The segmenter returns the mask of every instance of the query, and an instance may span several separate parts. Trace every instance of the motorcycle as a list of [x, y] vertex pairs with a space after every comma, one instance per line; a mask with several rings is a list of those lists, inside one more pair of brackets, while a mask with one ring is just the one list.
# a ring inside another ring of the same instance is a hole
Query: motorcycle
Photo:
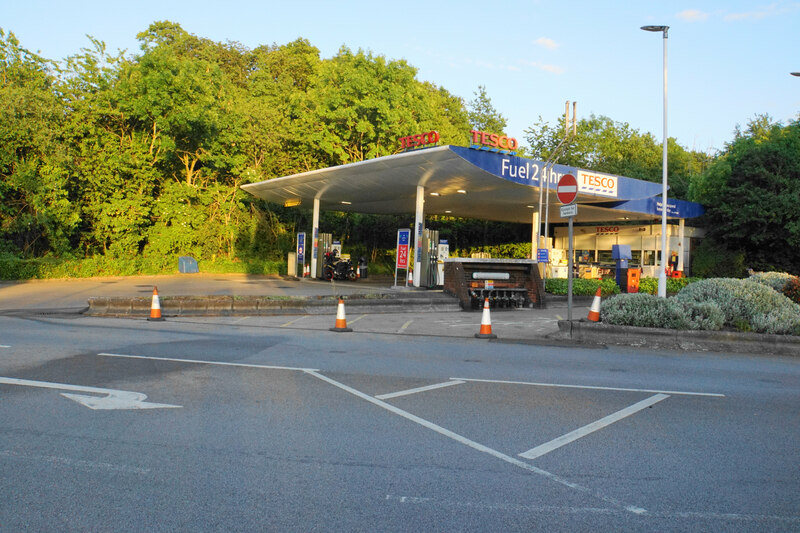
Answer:
[[324, 254], [323, 278], [327, 281], [335, 280], [345, 280], [354, 281], [358, 278], [350, 259], [344, 259], [340, 258], [336, 250]]

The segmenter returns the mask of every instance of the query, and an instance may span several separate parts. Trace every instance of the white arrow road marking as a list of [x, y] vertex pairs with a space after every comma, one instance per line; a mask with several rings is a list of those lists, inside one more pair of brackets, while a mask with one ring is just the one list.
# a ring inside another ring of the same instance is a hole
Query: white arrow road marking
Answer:
[[0, 384], [14, 385], [72, 391], [105, 395], [104, 397], [90, 396], [80, 394], [60, 393], [65, 397], [81, 404], [94, 410], [127, 409], [182, 408], [178, 405], [145, 402], [147, 396], [143, 393], [85, 386], [20, 379], [14, 378], [0, 377]]

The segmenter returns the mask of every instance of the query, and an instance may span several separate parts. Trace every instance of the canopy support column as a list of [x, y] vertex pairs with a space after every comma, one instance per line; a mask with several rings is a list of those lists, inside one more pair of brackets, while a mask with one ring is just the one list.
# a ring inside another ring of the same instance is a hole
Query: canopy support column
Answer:
[[315, 278], [317, 277], [317, 265], [319, 249], [319, 219], [320, 203], [319, 198], [315, 197], [313, 205], [312, 224], [312, 230], [313, 248], [310, 269], [310, 277]]
[[683, 273], [684, 269], [684, 251], [685, 225], [685, 219], [679, 219], [678, 242], [678, 263], [677, 270]]
[[414, 268], [413, 287], [421, 287], [421, 277], [422, 241], [424, 221], [424, 187], [417, 184], [416, 191], [415, 226], [414, 225], [415, 241]]

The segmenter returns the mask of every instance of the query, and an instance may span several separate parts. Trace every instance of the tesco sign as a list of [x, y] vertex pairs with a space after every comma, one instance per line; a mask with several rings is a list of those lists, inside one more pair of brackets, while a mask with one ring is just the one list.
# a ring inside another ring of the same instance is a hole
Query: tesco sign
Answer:
[[398, 138], [402, 149], [414, 148], [431, 144], [436, 144], [440, 138], [438, 131], [431, 131], [426, 133], [407, 136]]
[[586, 193], [604, 196], [617, 197], [618, 189], [618, 177], [613, 175], [603, 174], [578, 170], [577, 174], [578, 184], [578, 191]]
[[504, 150], [515, 151], [518, 149], [518, 143], [515, 138], [481, 131], [470, 130], [473, 144], [478, 144]]

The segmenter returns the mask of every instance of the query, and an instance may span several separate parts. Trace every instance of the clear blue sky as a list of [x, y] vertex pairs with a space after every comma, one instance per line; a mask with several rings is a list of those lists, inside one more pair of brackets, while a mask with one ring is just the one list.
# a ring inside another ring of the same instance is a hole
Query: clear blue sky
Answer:
[[135, 2], [80, 0], [68, 1], [0, 0], [0, 27], [17, 35], [22, 45], [51, 59], [62, 59], [89, 45], [87, 34], [106, 42], [109, 50], [127, 49], [129, 54], [138, 53], [137, 34], [159, 19], [177, 22], [189, 33], [217, 41], [235, 40], [252, 49], [263, 44], [283, 44], [302, 36], [320, 49], [322, 58], [332, 57], [342, 45], [405, 61], [418, 68], [418, 79], [430, 81], [469, 101], [479, 85], [484, 85], [496, 109], [508, 119], [508, 133], [524, 142], [524, 130], [536, 123], [539, 116], [552, 123], [563, 113], [565, 100], [578, 101], [578, 116], [603, 115], [643, 132], [651, 132], [660, 142], [663, 128], [663, 40], [661, 34], [640, 31], [641, 25], [668, 25], [668, 134], [686, 148], [704, 151], [719, 149], [732, 139], [736, 124], [743, 126], [758, 113], [787, 123], [800, 113], [800, 78], [788, 74], [800, 70], [800, 1], [670, 1], [536, 0], [432, 1], [267, 1], [143, 0]]

